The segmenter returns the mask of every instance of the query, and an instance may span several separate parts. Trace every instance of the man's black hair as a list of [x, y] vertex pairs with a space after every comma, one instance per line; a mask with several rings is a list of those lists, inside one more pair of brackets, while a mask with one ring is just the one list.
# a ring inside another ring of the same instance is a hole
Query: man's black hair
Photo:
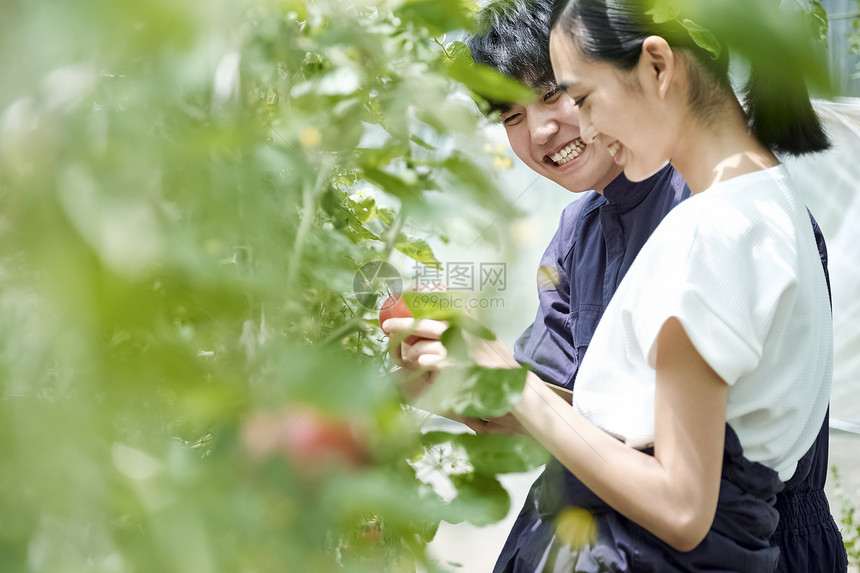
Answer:
[[465, 40], [475, 62], [487, 65], [512, 78], [533, 87], [547, 89], [555, 88], [555, 81], [549, 55], [550, 16], [552, 8], [552, 0], [495, 0], [482, 9], [478, 17], [478, 33]]

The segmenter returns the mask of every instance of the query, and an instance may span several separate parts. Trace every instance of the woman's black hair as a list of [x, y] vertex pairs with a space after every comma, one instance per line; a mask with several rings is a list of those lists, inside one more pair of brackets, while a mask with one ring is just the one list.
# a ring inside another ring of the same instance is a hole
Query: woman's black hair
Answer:
[[[728, 50], [724, 41], [719, 40], [721, 48], [718, 58], [695, 42], [686, 28], [675, 17], [659, 24], [647, 13], [650, 6], [648, 0], [555, 0], [550, 18], [550, 29], [557, 28], [571, 39], [578, 50], [586, 58], [608, 62], [623, 70], [631, 70], [639, 60], [644, 40], [651, 35], [662, 36], [672, 48], [685, 50], [695, 58], [695, 64], [706, 70], [715, 83], [704, 81], [700, 74], [690, 73], [690, 106], [704, 118], [724, 96], [715, 89], [733, 94], [728, 74]], [[750, 130], [761, 143], [773, 151], [797, 155], [827, 149], [830, 144], [817, 115], [812, 107], [804, 79], [801, 75], [766, 73], [774, 66], [753, 63], [745, 92], [745, 106]], [[693, 62], [684, 59], [689, 68]]]
[[477, 34], [469, 37], [465, 41], [471, 52], [474, 61], [491, 67], [503, 74], [530, 86], [548, 89], [556, 87], [549, 55], [549, 18], [552, 7], [552, 0], [496, 0], [482, 9], [478, 15]]

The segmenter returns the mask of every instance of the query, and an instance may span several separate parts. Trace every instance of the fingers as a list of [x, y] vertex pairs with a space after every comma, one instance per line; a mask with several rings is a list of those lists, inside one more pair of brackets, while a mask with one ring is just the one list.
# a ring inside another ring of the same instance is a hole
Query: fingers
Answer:
[[400, 345], [401, 351], [401, 358], [405, 361], [417, 361], [421, 355], [431, 355], [443, 358], [447, 357], [447, 350], [441, 342], [437, 340], [420, 339], [413, 344], [409, 344], [405, 342]]
[[401, 344], [401, 360], [405, 367], [412, 370], [425, 369], [437, 370], [441, 368], [446, 364], [447, 350], [440, 341], [423, 340], [419, 340], [411, 345], [405, 342]]
[[397, 337], [407, 334], [422, 338], [434, 340], [438, 340], [449, 326], [447, 322], [423, 319], [424, 320], [417, 320], [410, 318], [390, 318], [384, 322], [381, 326], [384, 332], [390, 336]]
[[419, 368], [431, 370], [439, 370], [450, 364], [443, 356], [428, 354], [421, 354], [416, 361]]
[[402, 364], [402, 343], [393, 339], [389, 338], [388, 343], [388, 348], [390, 359], [396, 364]]

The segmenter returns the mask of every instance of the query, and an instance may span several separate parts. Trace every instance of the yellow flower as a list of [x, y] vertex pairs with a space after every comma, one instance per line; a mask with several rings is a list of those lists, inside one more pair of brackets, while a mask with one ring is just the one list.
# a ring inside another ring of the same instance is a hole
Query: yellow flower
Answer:
[[566, 508], [561, 511], [556, 520], [556, 533], [559, 539], [573, 549], [576, 550], [596, 541], [597, 535], [596, 523], [594, 518], [586, 509], [571, 506]]
[[560, 283], [560, 272], [557, 266], [553, 266], [541, 265], [538, 270], [538, 274], [537, 281], [539, 290], [545, 290], [554, 289], [558, 287]]
[[315, 147], [321, 143], [321, 133], [317, 128], [307, 127], [300, 130], [299, 139], [302, 146], [306, 148], [310, 148]]
[[505, 157], [497, 156], [494, 160], [494, 170], [500, 170], [510, 168], [512, 165], [512, 161], [509, 157], [503, 156]]

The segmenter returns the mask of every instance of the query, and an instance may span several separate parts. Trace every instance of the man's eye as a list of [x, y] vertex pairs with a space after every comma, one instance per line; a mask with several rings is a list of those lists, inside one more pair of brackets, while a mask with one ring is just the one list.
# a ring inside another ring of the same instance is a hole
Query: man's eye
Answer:
[[558, 88], [554, 88], [546, 93], [543, 99], [546, 102], [556, 99], [560, 94], [561, 92]]
[[502, 118], [502, 123], [507, 126], [510, 125], [514, 125], [518, 122], [521, 115], [520, 113], [515, 113]]

